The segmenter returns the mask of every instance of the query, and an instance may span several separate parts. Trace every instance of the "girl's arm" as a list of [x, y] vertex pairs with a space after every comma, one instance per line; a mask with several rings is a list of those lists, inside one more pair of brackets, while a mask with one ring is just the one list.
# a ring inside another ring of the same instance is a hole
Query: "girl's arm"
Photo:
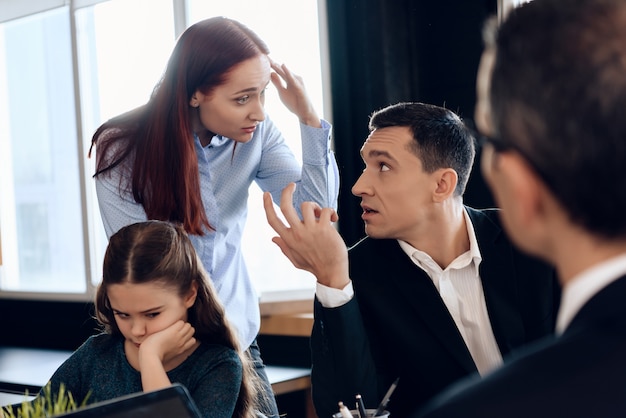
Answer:
[[171, 326], [161, 331], [151, 335], [143, 342], [139, 348], [138, 358], [143, 391], [150, 391], [160, 389], [171, 385], [167, 372], [182, 363], [193, 350], [197, 343], [195, 338], [193, 337], [195, 330], [190, 324], [183, 321], [179, 321]]

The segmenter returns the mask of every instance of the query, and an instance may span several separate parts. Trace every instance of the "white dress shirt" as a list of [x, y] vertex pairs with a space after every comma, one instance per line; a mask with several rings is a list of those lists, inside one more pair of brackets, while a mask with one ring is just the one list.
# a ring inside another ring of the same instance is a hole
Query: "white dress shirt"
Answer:
[[[425, 271], [432, 280], [457, 327], [481, 375], [502, 364], [502, 357], [494, 337], [486, 307], [482, 285], [479, 274], [479, 266], [482, 259], [471, 220], [464, 210], [465, 219], [471, 248], [465, 253], [458, 256], [450, 265], [443, 269], [427, 254], [415, 248], [403, 241], [398, 240], [401, 247], [418, 267]], [[316, 296], [322, 305], [329, 308], [341, 306], [349, 301], [354, 295], [351, 281], [344, 289], [333, 289], [317, 283]]]
[[556, 330], [557, 335], [562, 334], [583, 305], [597, 293], [612, 282], [626, 274], [626, 254], [609, 259], [609, 260], [594, 266], [584, 271], [563, 287], [560, 307], [557, 319]]

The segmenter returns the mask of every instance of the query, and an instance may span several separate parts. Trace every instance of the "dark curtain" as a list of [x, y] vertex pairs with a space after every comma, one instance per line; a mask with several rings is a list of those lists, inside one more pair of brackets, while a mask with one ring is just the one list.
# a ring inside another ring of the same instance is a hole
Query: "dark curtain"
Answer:
[[[347, 244], [352, 245], [365, 234], [360, 214], [359, 199], [351, 195], [351, 188], [363, 168], [359, 150], [368, 133], [367, 126], [369, 115], [378, 108], [401, 101], [419, 101], [446, 107], [457, 112], [468, 124], [473, 125], [476, 73], [482, 50], [481, 30], [485, 19], [496, 12], [496, 0], [327, 0], [334, 135], [334, 144], [342, 181], [339, 199], [339, 229]], [[476, 163], [465, 196], [465, 203], [475, 207], [488, 207], [494, 204]]]

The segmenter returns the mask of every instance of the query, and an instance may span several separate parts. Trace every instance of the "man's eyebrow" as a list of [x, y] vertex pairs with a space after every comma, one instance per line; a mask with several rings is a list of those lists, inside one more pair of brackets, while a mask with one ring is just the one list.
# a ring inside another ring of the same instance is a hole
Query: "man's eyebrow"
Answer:
[[[367, 156], [371, 158], [382, 157], [384, 157], [392, 161], [397, 161], [389, 152], [382, 150], [378, 150], [374, 149], [369, 151], [368, 150]], [[363, 152], [361, 152], [361, 156], [364, 157]]]

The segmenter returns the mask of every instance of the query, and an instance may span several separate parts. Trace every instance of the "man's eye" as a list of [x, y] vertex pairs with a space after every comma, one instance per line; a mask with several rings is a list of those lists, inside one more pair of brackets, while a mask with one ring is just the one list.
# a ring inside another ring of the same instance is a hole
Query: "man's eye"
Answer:
[[390, 169], [388, 165], [384, 163], [380, 163], [380, 171], [389, 171]]

